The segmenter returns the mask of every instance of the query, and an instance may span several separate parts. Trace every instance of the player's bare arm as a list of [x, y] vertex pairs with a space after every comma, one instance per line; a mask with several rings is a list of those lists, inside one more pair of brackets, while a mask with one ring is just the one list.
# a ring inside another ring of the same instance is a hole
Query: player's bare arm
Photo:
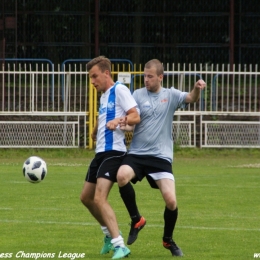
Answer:
[[140, 116], [136, 108], [135, 107], [131, 108], [130, 110], [128, 110], [126, 114], [128, 115], [125, 117], [126, 123], [126, 125], [132, 126], [137, 124], [140, 123]]
[[131, 125], [131, 126], [127, 124], [127, 116], [120, 118], [119, 125], [121, 130], [124, 131], [133, 131], [135, 126], [136, 125]]
[[[138, 123], [140, 122], [140, 117], [138, 113], [136, 108], [135, 107], [128, 110], [125, 117], [116, 118], [110, 121], [106, 124], [106, 127], [110, 130], [114, 130], [119, 126], [120, 128], [123, 123], [126, 127], [126, 125], [133, 126]], [[121, 129], [122, 130], [131, 131], [132, 129], [131, 130]]]
[[119, 125], [121, 130], [126, 131], [133, 131], [136, 124], [140, 122], [140, 117], [138, 113], [136, 108], [132, 108], [134, 109], [130, 109], [127, 113], [127, 116], [120, 118]]
[[199, 100], [201, 90], [202, 90], [206, 87], [206, 83], [202, 80], [201, 79], [199, 80], [195, 83], [193, 90], [186, 96], [186, 98], [185, 102], [188, 103], [193, 103], [197, 101], [198, 101], [198, 98]]
[[97, 122], [91, 134], [91, 137], [93, 141], [96, 141], [97, 137], [98, 124]]

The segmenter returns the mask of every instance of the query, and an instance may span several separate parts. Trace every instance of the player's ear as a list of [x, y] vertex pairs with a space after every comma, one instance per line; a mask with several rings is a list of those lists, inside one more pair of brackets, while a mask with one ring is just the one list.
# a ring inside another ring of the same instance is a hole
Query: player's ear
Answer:
[[106, 70], [104, 71], [107, 76], [112, 76], [112, 75], [109, 70]]

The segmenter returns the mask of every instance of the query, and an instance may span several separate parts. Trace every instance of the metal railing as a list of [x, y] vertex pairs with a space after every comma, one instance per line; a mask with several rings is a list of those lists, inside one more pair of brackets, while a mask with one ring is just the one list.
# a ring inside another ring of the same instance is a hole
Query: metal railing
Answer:
[[[246, 136], [252, 134], [254, 141], [247, 139], [249, 143], [243, 142], [238, 145], [230, 143], [236, 147], [243, 147], [260, 146], [258, 133], [260, 113], [260, 73], [257, 66], [233, 66], [231, 71], [230, 66], [185, 66], [166, 64], [163, 86], [167, 88], [173, 86], [183, 91], [190, 92], [193, 88], [195, 82], [201, 78], [207, 82], [206, 90], [202, 91], [200, 101], [194, 104], [189, 105], [185, 111], [181, 110], [177, 111], [175, 120], [173, 124], [175, 139], [183, 146], [217, 147], [224, 147], [223, 141], [236, 127], [243, 130]], [[18, 120], [24, 120], [28, 125], [30, 121], [22, 119], [30, 115], [32, 121], [44, 121], [45, 128], [49, 121], [38, 118], [51, 117], [57, 117], [57, 125], [61, 122], [69, 126], [70, 117], [84, 117], [84, 124], [87, 125], [84, 130], [77, 122], [77, 129], [83, 129], [73, 132], [75, 140], [81, 137], [85, 141], [73, 142], [72, 146], [76, 148], [79, 143], [86, 143], [86, 147], [92, 149], [94, 144], [90, 136], [91, 131], [96, 121], [99, 99], [95, 89], [91, 86], [88, 74], [84, 66], [70, 64], [66, 66], [66, 70], [56, 71], [45, 65], [37, 64], [33, 66], [28, 65], [24, 66], [18, 62], [14, 65], [5, 64], [0, 72], [0, 135], [7, 133], [3, 126], [5, 124], [15, 128], [20, 127], [22, 132], [25, 124], [18, 124], [16, 116], [20, 116]], [[115, 82], [121, 72], [127, 72], [130, 76], [131, 82], [126, 84], [130, 89], [134, 90], [143, 86], [143, 66], [129, 65], [123, 71], [121, 67], [113, 66], [112, 76]], [[221, 132], [224, 136], [213, 139], [212, 135], [218, 136]], [[241, 138], [238, 133], [236, 139]], [[0, 148], [4, 143], [0, 141]], [[66, 143], [59, 142], [61, 146]], [[246, 123], [239, 124], [242, 120]], [[196, 116], [200, 119], [196, 121]], [[187, 116], [192, 118], [187, 120]], [[218, 131], [214, 129], [223, 129]], [[38, 132], [37, 128], [33, 129]]]

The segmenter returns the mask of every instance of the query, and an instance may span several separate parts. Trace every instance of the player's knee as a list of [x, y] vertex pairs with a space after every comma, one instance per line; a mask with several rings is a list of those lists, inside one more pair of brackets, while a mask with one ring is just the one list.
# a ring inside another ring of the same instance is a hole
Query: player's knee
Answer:
[[121, 173], [123, 172], [119, 170], [117, 174], [117, 181], [119, 186], [124, 186], [125, 180], [126, 179], [123, 173]]
[[129, 180], [126, 173], [125, 173], [123, 169], [120, 168], [117, 174], [117, 180], [119, 187], [125, 186], [129, 181]]
[[86, 206], [85, 204], [85, 202], [86, 204], [85, 199], [81, 193], [80, 198], [80, 200], [82, 203], [83, 204]]
[[84, 194], [81, 194], [80, 196], [80, 200], [84, 206], [86, 206], [88, 208], [91, 206], [92, 202], [88, 197], [84, 196]]
[[102, 207], [102, 204], [103, 206], [106, 202], [106, 198], [101, 196], [95, 196], [93, 201], [94, 205], [96, 205], [98, 207]]
[[166, 205], [169, 210], [173, 211], [177, 208], [177, 204], [175, 203], [173, 204], [168, 204]]
[[168, 209], [173, 211], [174, 210], [177, 208], [177, 201], [175, 196], [167, 196], [166, 200], [165, 198], [166, 206]]
[[123, 187], [124, 186], [129, 182], [135, 177], [135, 173], [133, 172], [132, 168], [126, 165], [124, 165], [120, 167], [117, 174], [117, 180], [119, 187]]

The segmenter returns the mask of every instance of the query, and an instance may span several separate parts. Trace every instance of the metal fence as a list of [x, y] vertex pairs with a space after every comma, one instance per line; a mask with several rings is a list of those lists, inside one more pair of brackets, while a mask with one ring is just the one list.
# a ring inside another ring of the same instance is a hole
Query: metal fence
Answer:
[[[17, 62], [4, 65], [0, 74], [0, 147], [77, 147], [82, 146], [92, 149], [94, 145], [90, 134], [96, 122], [99, 96], [95, 89], [91, 86], [84, 61], [64, 65], [54, 71], [50, 64], [27, 64]], [[173, 136], [176, 143], [181, 146], [194, 147], [260, 147], [260, 73], [257, 66], [213, 66], [195, 65], [165, 64], [165, 71], [163, 86], [167, 88], [174, 86], [180, 90], [190, 92], [195, 82], [202, 77], [207, 83], [207, 87], [201, 94], [200, 102], [194, 104], [190, 104], [185, 111], [181, 110], [177, 111], [173, 121]], [[113, 67], [113, 79], [123, 81], [132, 91], [143, 86], [143, 69], [141, 65], [114, 62]], [[126, 137], [128, 143], [132, 140], [129, 133]]]
[[78, 138], [79, 134], [79, 121], [41, 121], [25, 121], [21, 120], [19, 121], [1, 121], [0, 123], [1, 141], [0, 145], [2, 148], [21, 147], [25, 147], [36, 148], [40, 147], [57, 148], [61, 147], [72, 148], [79, 147], [80, 143]]

